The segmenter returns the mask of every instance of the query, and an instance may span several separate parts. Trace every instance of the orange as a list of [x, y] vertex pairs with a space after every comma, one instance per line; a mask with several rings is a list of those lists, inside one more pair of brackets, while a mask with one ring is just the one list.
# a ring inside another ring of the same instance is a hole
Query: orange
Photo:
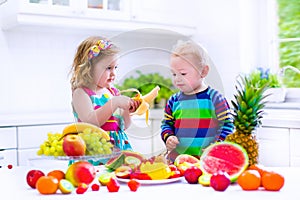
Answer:
[[281, 174], [271, 171], [269, 172], [265, 172], [262, 177], [262, 186], [267, 190], [274, 191], [278, 191], [283, 187], [284, 183], [284, 178]]
[[259, 164], [252, 164], [254, 165], [250, 165], [247, 169], [252, 170], [257, 170], [260, 174], [262, 178], [263, 173], [267, 171], [265, 167], [263, 165]]
[[260, 187], [261, 183], [261, 178], [260, 173], [256, 170], [248, 170], [250, 169], [246, 170], [238, 177], [237, 182], [243, 190], [256, 190]]
[[36, 189], [42, 194], [55, 194], [58, 189], [59, 183], [59, 182], [56, 177], [50, 176], [43, 176], [39, 178], [36, 184]]
[[52, 176], [58, 179], [59, 182], [60, 180], [65, 178], [65, 173], [61, 170], [51, 170], [53, 171], [48, 172], [47, 176]]

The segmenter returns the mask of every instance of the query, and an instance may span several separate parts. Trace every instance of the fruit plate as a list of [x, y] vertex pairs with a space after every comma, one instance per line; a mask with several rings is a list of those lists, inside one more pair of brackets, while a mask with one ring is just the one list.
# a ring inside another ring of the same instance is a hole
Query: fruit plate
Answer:
[[94, 155], [76, 156], [50, 156], [42, 155], [41, 157], [46, 159], [63, 160], [94, 160], [105, 159], [109, 159], [113, 157], [115, 157], [121, 154], [121, 153], [120, 149], [116, 148], [114, 148], [112, 152], [112, 154], [102, 154]]
[[[138, 180], [138, 182], [139, 182], [143, 185], [152, 185], [165, 184], [178, 182], [182, 180], [183, 180], [184, 177], [178, 177], [176, 178], [165, 179], [157, 180]], [[130, 179], [125, 179], [116, 177], [118, 181], [126, 183], [129, 182]]]

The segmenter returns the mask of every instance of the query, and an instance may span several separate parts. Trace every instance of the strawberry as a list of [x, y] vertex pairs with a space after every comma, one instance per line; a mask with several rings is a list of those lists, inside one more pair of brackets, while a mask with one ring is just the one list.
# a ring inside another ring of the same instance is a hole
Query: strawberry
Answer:
[[81, 194], [85, 193], [88, 189], [88, 185], [84, 183], [83, 183], [79, 184], [79, 185], [76, 190], [76, 192], [77, 194]]
[[120, 187], [120, 185], [116, 178], [111, 177], [109, 181], [106, 186], [109, 192], [118, 192]]
[[92, 191], [99, 191], [100, 187], [100, 185], [95, 183], [95, 185], [94, 183], [91, 187]]
[[127, 184], [131, 191], [136, 192], [134, 191], [138, 191], [137, 190], [140, 186], [141, 185], [140, 182], [139, 182], [135, 179], [130, 179]]

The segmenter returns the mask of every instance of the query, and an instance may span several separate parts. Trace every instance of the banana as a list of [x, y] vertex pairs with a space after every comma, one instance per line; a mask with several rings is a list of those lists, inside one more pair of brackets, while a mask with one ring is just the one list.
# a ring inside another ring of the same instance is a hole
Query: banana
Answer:
[[76, 122], [68, 125], [63, 129], [62, 138], [67, 135], [70, 134], [77, 134], [83, 132], [84, 134], [84, 130], [88, 128], [89, 128], [94, 132], [98, 133], [102, 135], [102, 138], [105, 138], [106, 140], [110, 140], [110, 137], [108, 133], [102, 129], [92, 124], [83, 122]]
[[157, 86], [154, 88], [148, 93], [143, 96], [139, 91], [140, 90], [134, 89], [136, 88], [132, 88], [125, 90], [121, 91], [121, 93], [126, 92], [136, 92], [137, 94], [136, 96], [131, 99], [134, 99], [136, 101], [140, 101], [141, 103], [140, 105], [135, 112], [131, 113], [131, 115], [141, 115], [146, 114], [146, 122], [148, 126], [148, 122], [149, 114], [150, 104], [157, 96], [160, 89], [160, 88], [161, 87]]

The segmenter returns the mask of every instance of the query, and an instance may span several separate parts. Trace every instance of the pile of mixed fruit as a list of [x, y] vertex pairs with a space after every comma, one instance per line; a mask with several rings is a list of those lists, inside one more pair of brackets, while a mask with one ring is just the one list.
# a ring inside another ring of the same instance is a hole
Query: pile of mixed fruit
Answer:
[[[235, 143], [229, 142], [220, 142], [211, 145], [205, 149], [200, 159], [186, 154], [178, 155], [174, 162], [167, 160], [165, 155], [162, 154], [148, 158], [138, 152], [128, 151], [122, 151], [110, 158], [105, 165], [99, 166], [95, 166], [88, 161], [79, 159], [68, 166], [66, 171], [56, 169], [46, 173], [38, 169], [33, 169], [27, 172], [26, 180], [29, 186], [36, 189], [41, 194], [52, 194], [59, 193], [68, 194], [73, 193], [82, 194], [89, 190], [96, 191], [105, 186], [109, 192], [118, 192], [120, 187], [120, 182], [127, 183], [128, 190], [137, 191], [140, 186], [152, 181], [166, 183], [183, 181], [188, 184], [200, 184], [206, 187], [211, 187], [217, 191], [224, 191], [231, 185], [238, 185], [243, 190], [263, 190], [278, 191], [284, 186], [284, 177], [280, 174], [257, 164], [249, 164], [249, 159], [247, 153], [243, 147]], [[98, 131], [85, 129], [79, 131], [74, 129], [74, 124], [69, 127], [69, 134], [63, 134], [64, 138], [69, 135], [74, 135], [80, 137], [81, 133], [89, 135]], [[102, 134], [100, 138], [97, 132], [97, 140], [90, 140], [99, 143], [105, 138], [104, 144], [112, 143]], [[71, 143], [68, 143], [70, 151], [74, 153]], [[87, 154], [86, 147], [84, 155], [91, 155], [91, 152]], [[98, 168], [102, 170], [105, 166], [105, 171], [99, 171]], [[70, 132], [77, 132], [75, 135]], [[63, 149], [64, 155], [67, 154]], [[90, 141], [89, 145], [93, 144]]]

